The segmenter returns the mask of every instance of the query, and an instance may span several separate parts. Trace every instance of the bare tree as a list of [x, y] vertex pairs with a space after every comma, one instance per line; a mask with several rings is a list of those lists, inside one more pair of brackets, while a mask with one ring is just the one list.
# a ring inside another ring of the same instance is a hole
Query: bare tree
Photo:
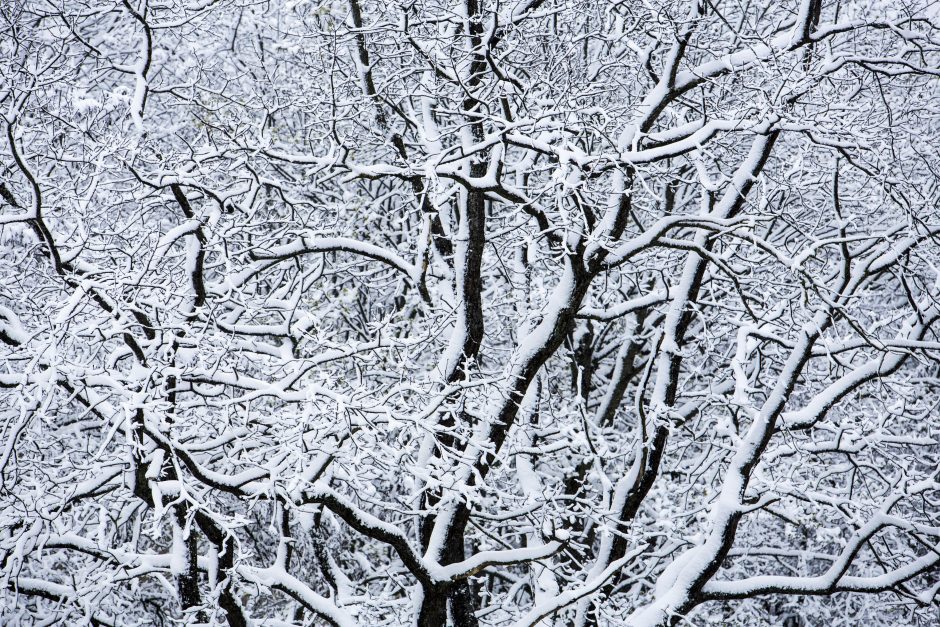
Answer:
[[0, 4], [0, 447], [0, 623], [9, 624], [405, 625], [436, 626], [885, 625], [937, 624], [940, 587], [940, 336], [940, 159], [940, 17], [933, 3], [878, 0], [682, 1], [429, 0], [389, 3], [366, 0], [11, 0]]

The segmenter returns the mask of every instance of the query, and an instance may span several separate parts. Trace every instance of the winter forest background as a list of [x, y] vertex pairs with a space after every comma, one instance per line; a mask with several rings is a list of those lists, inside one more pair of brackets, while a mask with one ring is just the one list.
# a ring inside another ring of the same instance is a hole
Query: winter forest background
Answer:
[[940, 10], [928, 0], [0, 0], [0, 624], [71, 625], [650, 627], [662, 625], [937, 626], [940, 615]]

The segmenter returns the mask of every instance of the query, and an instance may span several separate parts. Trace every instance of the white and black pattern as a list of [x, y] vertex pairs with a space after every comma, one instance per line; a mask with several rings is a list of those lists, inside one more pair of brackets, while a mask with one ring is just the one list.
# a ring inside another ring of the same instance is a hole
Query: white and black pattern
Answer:
[[413, 626], [417, 627], [926, 626], [940, 623], [940, 12], [934, 0], [406, 0], [0, 0], [0, 625]]

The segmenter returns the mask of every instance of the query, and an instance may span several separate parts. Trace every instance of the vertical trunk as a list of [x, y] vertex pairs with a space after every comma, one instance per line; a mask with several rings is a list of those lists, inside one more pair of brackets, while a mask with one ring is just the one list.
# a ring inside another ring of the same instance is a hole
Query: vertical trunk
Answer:
[[[477, 359], [484, 333], [482, 298], [483, 288], [481, 274], [485, 234], [485, 194], [480, 190], [468, 189], [459, 220], [459, 228], [454, 244], [455, 293], [459, 301], [458, 318], [451, 344], [446, 376], [448, 383], [468, 377], [473, 362]], [[425, 598], [420, 612], [419, 625], [445, 624], [447, 606], [450, 606], [452, 622], [458, 627], [474, 627], [478, 624], [475, 614], [477, 602], [469, 581], [463, 580], [445, 590], [425, 590]], [[480, 103], [473, 94], [480, 84], [486, 66], [482, 50], [482, 25], [477, 0], [466, 0], [466, 31], [469, 38], [471, 61], [467, 80], [468, 94], [462, 105], [474, 143], [482, 141], [484, 134]], [[449, 525], [442, 549], [441, 562], [446, 565], [463, 559], [466, 517], [462, 516]], [[485, 155], [477, 155], [469, 165], [470, 179], [482, 178], [486, 173]], [[440, 522], [433, 516], [428, 516], [422, 524], [422, 541], [427, 548], [432, 528]], [[455, 428], [454, 417], [441, 421], [441, 427]], [[448, 437], [442, 444], [462, 448], [462, 444]], [[428, 495], [428, 503], [432, 505], [436, 495]], [[446, 600], [439, 598], [446, 593]]]
[[[184, 611], [201, 606], [202, 602], [199, 587], [199, 574], [197, 561], [198, 555], [198, 546], [197, 537], [193, 529], [184, 535], [186, 566], [184, 572], [177, 575], [177, 587], [181, 605]], [[186, 507], [177, 504], [174, 508], [175, 523], [185, 531], [186, 517]], [[195, 616], [197, 622], [203, 622], [207, 620], [205, 613], [200, 609]]]

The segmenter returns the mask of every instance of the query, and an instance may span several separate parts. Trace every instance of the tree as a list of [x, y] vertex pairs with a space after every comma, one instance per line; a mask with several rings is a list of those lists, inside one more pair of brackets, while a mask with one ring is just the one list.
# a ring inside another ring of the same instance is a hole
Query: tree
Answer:
[[193, 0], [16, 0], [0, 5], [0, 102], [4, 113], [0, 160], [0, 562], [3, 624], [420, 625], [476, 625], [935, 624], [940, 586], [939, 263], [940, 26], [934, 4], [860, 0], [577, 2], [546, 0], [435, 2]]

